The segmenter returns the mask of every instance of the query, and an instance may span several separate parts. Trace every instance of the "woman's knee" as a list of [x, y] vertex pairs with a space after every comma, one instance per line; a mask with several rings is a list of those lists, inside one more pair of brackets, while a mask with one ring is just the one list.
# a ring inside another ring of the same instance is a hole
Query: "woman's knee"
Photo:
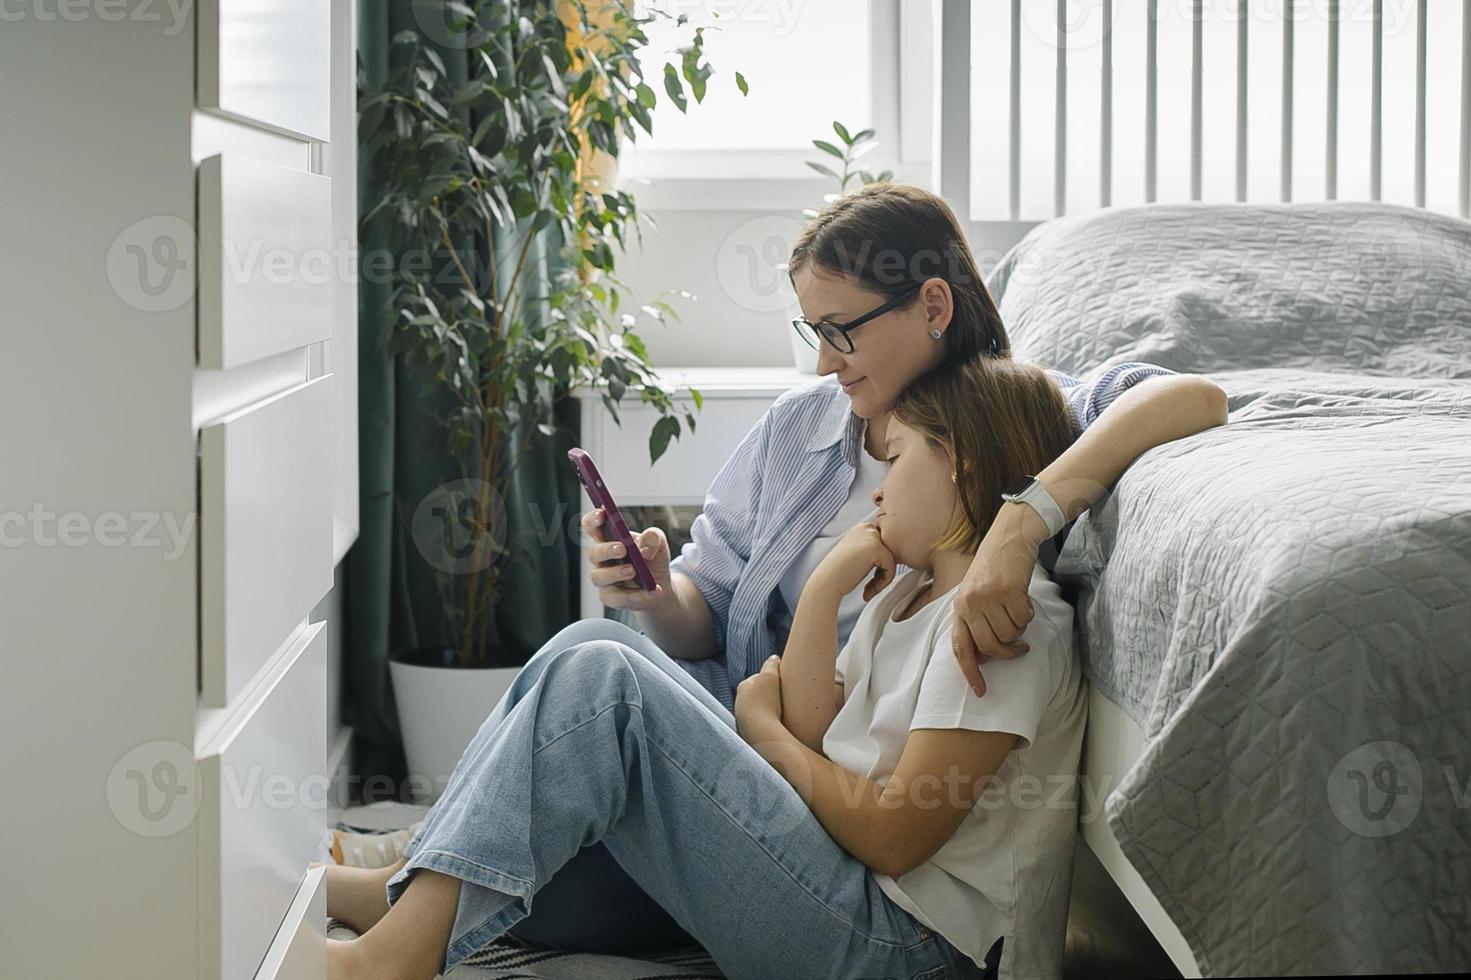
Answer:
[[541, 652], [564, 649], [586, 641], [601, 639], [623, 639], [630, 634], [639, 635], [624, 624], [606, 618], [586, 618], [566, 626], [551, 638], [543, 647]]
[[575, 701], [582, 702], [600, 695], [623, 698], [638, 689], [637, 678], [640, 669], [648, 666], [644, 656], [619, 640], [598, 636], [562, 647], [553, 652], [543, 667], [544, 682], [561, 690], [571, 687], [577, 689]]

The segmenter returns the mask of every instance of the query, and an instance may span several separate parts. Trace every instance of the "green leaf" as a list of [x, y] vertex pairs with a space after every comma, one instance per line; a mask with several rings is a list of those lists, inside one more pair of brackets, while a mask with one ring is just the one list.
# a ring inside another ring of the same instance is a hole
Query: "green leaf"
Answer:
[[736, 84], [743, 96], [747, 96], [749, 92], [748, 84], [745, 78], [741, 72], [737, 71], [735, 75]]
[[573, 101], [580, 99], [590, 90], [592, 83], [595, 79], [596, 73], [590, 69], [584, 71], [579, 75], [570, 92], [570, 97]]
[[678, 434], [680, 427], [678, 419], [672, 416], [665, 415], [660, 417], [653, 427], [649, 440], [651, 464], [657, 461], [667, 450], [670, 439]]
[[682, 88], [678, 73], [672, 64], [666, 63], [664, 70], [664, 84], [666, 92], [681, 112], [687, 112], [687, 100]]
[[419, 99], [423, 103], [436, 115], [443, 119], [449, 119], [449, 114], [445, 107], [436, 100], [425, 90], [419, 90], [418, 95]]
[[616, 401], [607, 395], [604, 395], [602, 399], [604, 405], [612, 416], [616, 424], [621, 427], [621, 421], [617, 412], [617, 405]]
[[810, 161], [806, 161], [808, 166], [818, 172], [835, 179], [841, 179], [837, 173], [820, 163]]
[[693, 47], [683, 51], [682, 62], [682, 73], [688, 83], [697, 103], [702, 101], [706, 90], [706, 79], [710, 73], [710, 69], [699, 64], [700, 52], [698, 48]]
[[499, 70], [489, 52], [481, 48], [478, 52], [482, 64], [493, 82], [499, 78]]
[[438, 71], [440, 75], [447, 75], [448, 73], [445, 65], [439, 54], [431, 47], [425, 47], [421, 50], [424, 56], [434, 67]]
[[813, 145], [824, 152], [840, 159], [844, 159], [845, 153], [829, 141], [813, 139]]
[[875, 132], [872, 128], [862, 130], [858, 133], [853, 135], [853, 143], [856, 144], [872, 138]]
[[656, 104], [656, 97], [655, 93], [651, 87], [642, 81], [636, 86], [636, 93], [637, 103], [641, 106], [652, 109]]
[[839, 122], [835, 120], [833, 123], [833, 128], [836, 133], [844, 143], [850, 145], [854, 142], [854, 138], [850, 136], [848, 130]]
[[[469, 142], [476, 147], [482, 147], [491, 130], [498, 127], [500, 120], [495, 114], [487, 114], [477, 126]], [[501, 141], [504, 142], [504, 131], [501, 129]], [[499, 149], [488, 152], [493, 156]]]
[[466, 21], [473, 22], [476, 17], [475, 11], [465, 3], [460, 0], [444, 0], [443, 5], [453, 13], [457, 14]]
[[697, 410], [702, 410], [703, 406], [703, 396], [699, 390], [692, 387], [689, 390], [692, 398], [696, 406]]
[[553, 89], [559, 97], [566, 98], [566, 89], [559, 71], [548, 54], [543, 52], [541, 56], [549, 80]]

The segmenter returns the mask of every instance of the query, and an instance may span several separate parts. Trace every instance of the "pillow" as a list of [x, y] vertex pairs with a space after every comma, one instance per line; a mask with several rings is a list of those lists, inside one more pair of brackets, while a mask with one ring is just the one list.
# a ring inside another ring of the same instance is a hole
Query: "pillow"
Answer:
[[1378, 203], [1338, 202], [1262, 205], [1192, 203], [1104, 209], [1040, 223], [1002, 257], [986, 278], [1018, 357], [1077, 375], [1126, 361], [1144, 361], [1191, 373], [1258, 368], [1304, 368], [1330, 372], [1471, 379], [1471, 222], [1422, 210]]

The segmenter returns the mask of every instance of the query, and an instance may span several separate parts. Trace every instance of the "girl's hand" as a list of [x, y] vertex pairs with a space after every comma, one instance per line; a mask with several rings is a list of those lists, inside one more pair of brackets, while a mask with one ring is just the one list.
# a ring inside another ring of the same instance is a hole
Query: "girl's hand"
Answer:
[[749, 741], [763, 739], [772, 722], [779, 724], [782, 714], [780, 667], [780, 656], [772, 655], [763, 665], [760, 671], [746, 678], [738, 684], [735, 690], [734, 714], [738, 732]]
[[632, 565], [624, 559], [624, 546], [618, 541], [608, 541], [603, 532], [604, 512], [602, 508], [596, 508], [583, 515], [580, 522], [583, 533], [591, 542], [585, 549], [590, 566], [589, 579], [598, 590], [598, 595], [603, 604], [608, 607], [643, 612], [659, 607], [673, 594], [670, 569], [670, 550], [667, 538], [661, 528], [651, 527], [632, 535], [654, 577], [657, 588], [652, 592], [643, 591], [634, 578]]
[[1028, 590], [1040, 543], [1022, 521], [1030, 511], [1022, 506], [1004, 505], [982, 542], [956, 596], [952, 646], [958, 664], [977, 696], [985, 694], [986, 686], [979, 666], [992, 657], [1008, 659], [1025, 654], [1030, 646], [1021, 638], [1035, 614]]
[[822, 587], [832, 589], [839, 598], [853, 591], [872, 571], [877, 570], [864, 589], [863, 598], [868, 602], [893, 580], [897, 561], [881, 539], [879, 530], [872, 524], [864, 522], [854, 526], [842, 537], [813, 572], [811, 578], [817, 580]]

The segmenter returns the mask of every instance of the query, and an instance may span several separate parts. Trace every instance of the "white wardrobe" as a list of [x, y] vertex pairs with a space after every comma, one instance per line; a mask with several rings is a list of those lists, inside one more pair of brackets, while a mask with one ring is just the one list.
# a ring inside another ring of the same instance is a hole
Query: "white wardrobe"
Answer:
[[229, 980], [321, 978], [325, 912], [321, 873], [306, 868], [322, 851], [345, 739], [336, 712], [335, 623], [319, 612], [357, 527], [355, 62], [353, 0], [120, 0], [7, 4], [0, 24], [0, 358], [0, 828], [9, 847], [0, 871], [0, 976], [22, 980], [63, 977]]

